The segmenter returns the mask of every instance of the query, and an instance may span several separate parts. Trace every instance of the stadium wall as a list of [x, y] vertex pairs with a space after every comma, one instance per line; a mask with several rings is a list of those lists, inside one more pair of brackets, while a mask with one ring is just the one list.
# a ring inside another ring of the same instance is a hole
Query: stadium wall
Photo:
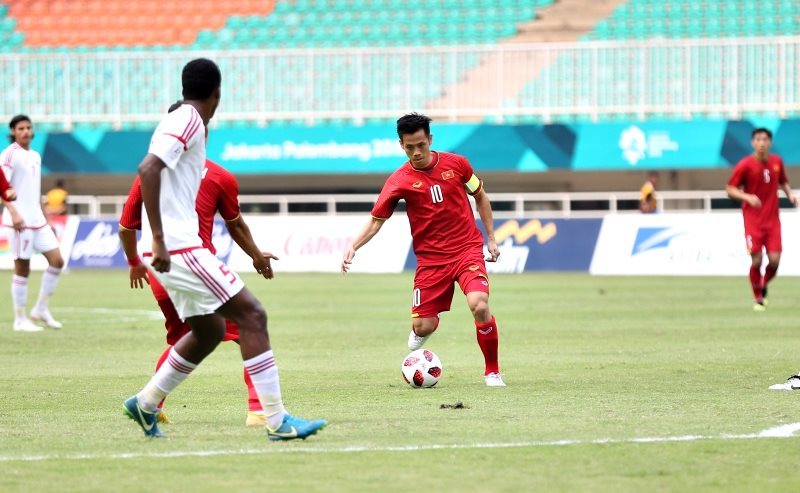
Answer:
[[[517, 273], [533, 271], [567, 271], [588, 272], [595, 275], [707, 275], [740, 276], [749, 270], [749, 257], [746, 251], [741, 213], [732, 212], [708, 214], [618, 214], [596, 219], [553, 219], [497, 220], [494, 225], [496, 238], [503, 254], [498, 263], [487, 265], [490, 273]], [[246, 216], [257, 244], [281, 258], [274, 265], [276, 272], [338, 272], [342, 254], [367, 218], [359, 216], [332, 216], [314, 215], [295, 217]], [[70, 269], [127, 268], [117, 235], [117, 221], [71, 217], [56, 225], [62, 251]], [[415, 268], [416, 262], [411, 247], [410, 229], [406, 215], [399, 213], [387, 222], [378, 236], [358, 252], [352, 269], [353, 273], [390, 273]], [[781, 265], [781, 275], [800, 276], [800, 257], [791, 254], [800, 250], [800, 213], [782, 212], [784, 256]], [[253, 263], [232, 241], [221, 221], [216, 221], [214, 243], [220, 256], [235, 270], [249, 273]], [[12, 269], [10, 228], [0, 228], [0, 269]], [[32, 258], [32, 269], [41, 270], [47, 267], [41, 255]]]

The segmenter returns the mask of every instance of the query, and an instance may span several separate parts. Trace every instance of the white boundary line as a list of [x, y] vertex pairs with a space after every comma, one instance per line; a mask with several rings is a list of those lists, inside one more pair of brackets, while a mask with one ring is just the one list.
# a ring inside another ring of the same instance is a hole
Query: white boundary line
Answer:
[[551, 447], [580, 445], [685, 442], [707, 440], [746, 440], [770, 438], [795, 438], [795, 432], [800, 431], [800, 422], [770, 428], [755, 434], [741, 434], [737, 435], [725, 434], [715, 436], [703, 435], [693, 435], [658, 437], [620, 438], [620, 439], [609, 438], [586, 440], [571, 440], [462, 444], [437, 444], [380, 447], [366, 446], [331, 447], [308, 447], [286, 448], [279, 446], [267, 449], [241, 449], [190, 451], [146, 452], [107, 454], [38, 455], [24, 456], [0, 456], [0, 462], [36, 462], [54, 460], [136, 459], [141, 458], [167, 458], [200, 457], [235, 455], [259, 455], [293, 453], [316, 453], [401, 452], [410, 452], [434, 450], [480, 449]]

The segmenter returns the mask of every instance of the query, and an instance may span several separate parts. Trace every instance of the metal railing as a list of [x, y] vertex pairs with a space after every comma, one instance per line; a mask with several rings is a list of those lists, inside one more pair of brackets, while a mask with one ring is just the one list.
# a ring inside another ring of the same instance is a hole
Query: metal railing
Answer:
[[[590, 192], [560, 193], [490, 193], [494, 214], [497, 219], [508, 219], [534, 217], [541, 218], [566, 218], [599, 217], [610, 214], [638, 213], [638, 202], [641, 195], [637, 192]], [[378, 194], [328, 195], [311, 195], [241, 195], [239, 199], [242, 210], [246, 213], [275, 215], [308, 214], [321, 214], [336, 215], [351, 214], [368, 215]], [[728, 198], [724, 190], [704, 191], [657, 191], [658, 211], [663, 212], [700, 213], [711, 213], [732, 210], [740, 206]], [[120, 217], [126, 196], [73, 196], [69, 198], [71, 212], [88, 217]]]
[[72, 126], [77, 123], [101, 123], [119, 127], [125, 124], [157, 121], [180, 95], [180, 71], [184, 63], [197, 56], [209, 56], [219, 63], [223, 76], [223, 97], [216, 122], [241, 121], [264, 125], [280, 119], [303, 120], [311, 124], [338, 118], [359, 123], [372, 118], [394, 118], [408, 110], [422, 110], [437, 118], [450, 120], [494, 118], [500, 121], [522, 117], [543, 121], [566, 118], [595, 120], [616, 115], [623, 118], [689, 118], [698, 116], [736, 118], [751, 112], [785, 116], [800, 111], [800, 36], [706, 40], [672, 40], [424, 47], [279, 50], [144, 52], [132, 53], [0, 54], [0, 77], [4, 88], [0, 96], [0, 114], [11, 114], [24, 110], [36, 121]]

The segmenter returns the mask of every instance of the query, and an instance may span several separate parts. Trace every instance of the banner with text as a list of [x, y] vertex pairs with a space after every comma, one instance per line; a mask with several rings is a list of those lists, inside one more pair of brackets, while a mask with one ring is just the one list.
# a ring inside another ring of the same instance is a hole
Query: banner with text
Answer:
[[[773, 152], [780, 154], [788, 165], [800, 165], [800, 141], [794, 137], [800, 129], [800, 120], [780, 120], [774, 117], [741, 121], [711, 120], [582, 123], [558, 124], [483, 125], [434, 123], [433, 149], [462, 154], [468, 157], [477, 171], [534, 172], [568, 169], [579, 170], [606, 170], [708, 168], [730, 167], [751, 152], [750, 133], [755, 127], [764, 126], [774, 131]], [[213, 129], [208, 136], [207, 156], [237, 174], [326, 174], [365, 173], [388, 174], [405, 162], [406, 158], [399, 144], [394, 125], [384, 124], [359, 125], [276, 126]], [[50, 173], [133, 173], [146, 152], [152, 131], [138, 130], [121, 131], [77, 130], [70, 133], [41, 133], [34, 142], [43, 157], [43, 168]]]
[[[618, 215], [609, 215], [604, 219], [590, 269], [591, 274], [606, 275], [679, 275], [691, 276], [714, 275], [746, 275], [750, 265], [750, 257], [746, 250], [742, 214], [733, 212], [708, 214]], [[781, 263], [781, 275], [800, 275], [800, 256], [789, 254], [800, 250], [800, 215], [792, 210], [781, 214], [783, 249], [787, 254], [783, 255]]]

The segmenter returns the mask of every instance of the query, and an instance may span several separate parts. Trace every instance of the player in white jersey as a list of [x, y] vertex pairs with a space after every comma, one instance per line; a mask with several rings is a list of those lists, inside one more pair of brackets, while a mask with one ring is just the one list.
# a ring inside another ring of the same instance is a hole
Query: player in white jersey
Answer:
[[205, 130], [220, 101], [221, 74], [215, 63], [206, 59], [195, 59], [183, 68], [182, 79], [184, 104], [164, 118], [155, 131], [147, 154], [139, 167], [140, 185], [146, 217], [142, 221], [142, 235], [149, 244], [140, 250], [149, 259], [148, 268], [166, 289], [180, 317], [190, 325], [191, 330], [173, 346], [166, 361], [142, 390], [124, 402], [124, 412], [139, 424], [148, 437], [162, 436], [157, 424], [157, 404], [180, 384], [205, 357], [213, 351], [225, 334], [225, 318], [238, 325], [240, 332], [239, 343], [243, 359], [267, 418], [267, 433], [270, 440], [304, 439], [326, 426], [325, 420], [306, 420], [290, 416], [283, 407], [278, 373], [266, 328], [266, 314], [262, 306], [234, 272], [202, 246], [195, 204], [205, 162]]
[[[17, 199], [13, 204], [6, 202], [2, 218], [3, 226], [13, 228], [12, 253], [14, 257], [14, 272], [11, 289], [15, 313], [14, 330], [31, 332], [42, 331], [41, 327], [33, 323], [31, 319], [42, 322], [52, 328], [59, 329], [63, 325], [52, 317], [49, 308], [49, 300], [55, 289], [64, 263], [54, 231], [49, 225], [42, 208], [41, 195], [41, 156], [30, 148], [33, 132], [31, 119], [23, 114], [12, 117], [9, 125], [11, 143], [0, 155], [0, 164], [7, 180], [17, 193]], [[49, 264], [43, 275], [38, 301], [30, 313], [30, 319], [26, 314], [28, 283], [30, 268], [30, 259], [34, 252], [42, 253]]]

